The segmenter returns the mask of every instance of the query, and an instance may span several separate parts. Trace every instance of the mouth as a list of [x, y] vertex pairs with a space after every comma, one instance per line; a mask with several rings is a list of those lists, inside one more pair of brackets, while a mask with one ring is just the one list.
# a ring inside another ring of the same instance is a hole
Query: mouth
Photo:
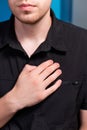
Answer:
[[24, 3], [22, 4], [17, 5], [20, 9], [25, 10], [29, 10], [37, 6], [32, 4], [26, 4]]
[[34, 7], [35, 7], [35, 5], [29, 4], [20, 4], [19, 7], [31, 7], [29, 6]]

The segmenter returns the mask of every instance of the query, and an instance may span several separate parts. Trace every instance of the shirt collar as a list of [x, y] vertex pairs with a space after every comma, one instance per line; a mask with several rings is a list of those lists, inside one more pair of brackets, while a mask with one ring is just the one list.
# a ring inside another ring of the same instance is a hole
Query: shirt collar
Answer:
[[[53, 48], [52, 47], [57, 50], [60, 51], [66, 52], [67, 50], [67, 48], [64, 41], [63, 26], [63, 24], [57, 19], [56, 18], [52, 10], [51, 9], [52, 24], [52, 26], [51, 26], [47, 36], [47, 39], [45, 41], [45, 45], [44, 42], [40, 45], [40, 48], [39, 46], [40, 51], [47, 51], [51, 49], [49, 48]], [[0, 48], [4, 47], [4, 46], [8, 45], [14, 48], [16, 48], [18, 46], [17, 43], [19, 41], [17, 41], [14, 29], [14, 16], [12, 15], [10, 19], [7, 23], [8, 23], [8, 26], [6, 27], [6, 31], [4, 31], [4, 37], [2, 37], [1, 44], [0, 43]], [[37, 53], [37, 50], [36, 51]]]
[[51, 10], [52, 24], [52, 26], [51, 26], [47, 36], [47, 40], [46, 38], [45, 42], [42, 43], [36, 51], [35, 53], [37, 53], [41, 51], [45, 51], [44, 52], [48, 51], [52, 48], [53, 48], [58, 51], [62, 52], [66, 52], [67, 50], [66, 44], [65, 43], [63, 29], [63, 25], [61, 21], [56, 18], [53, 11]]
[[51, 9], [52, 24], [52, 25], [49, 31], [47, 39], [52, 47], [57, 50], [59, 51], [63, 51], [66, 52], [67, 50], [67, 49], [64, 38], [64, 32], [63, 28], [64, 30], [62, 22], [56, 18], [54, 13]]

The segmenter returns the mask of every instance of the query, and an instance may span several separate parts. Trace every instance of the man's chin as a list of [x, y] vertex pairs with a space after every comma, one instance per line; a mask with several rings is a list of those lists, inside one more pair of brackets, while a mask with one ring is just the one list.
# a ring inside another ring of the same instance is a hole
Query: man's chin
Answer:
[[37, 23], [37, 21], [31, 21], [27, 20], [25, 21], [21, 21], [22, 23], [27, 24], [33, 25]]
[[33, 25], [39, 22], [41, 20], [39, 19], [27, 19], [21, 18], [17, 18], [19, 22], [20, 20], [21, 23]]

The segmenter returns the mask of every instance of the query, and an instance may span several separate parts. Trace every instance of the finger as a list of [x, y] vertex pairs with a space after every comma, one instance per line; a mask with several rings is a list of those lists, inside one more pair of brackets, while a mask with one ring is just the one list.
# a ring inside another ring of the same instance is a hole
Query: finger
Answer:
[[59, 69], [57, 70], [51, 75], [46, 79], [44, 80], [44, 84], [45, 88], [58, 78], [62, 73], [63, 72]]
[[40, 75], [41, 79], [44, 80], [45, 79], [57, 69], [61, 66], [57, 63], [55, 63], [51, 65], [44, 70]]
[[42, 63], [38, 66], [37, 67], [34, 72], [35, 73], [39, 74], [45, 69], [49, 66], [53, 64], [53, 61], [51, 60], [47, 60], [49, 61], [46, 61]]
[[61, 86], [62, 82], [62, 80], [58, 80], [54, 85], [49, 88], [45, 90], [44, 95], [44, 100], [46, 98], [53, 93]]

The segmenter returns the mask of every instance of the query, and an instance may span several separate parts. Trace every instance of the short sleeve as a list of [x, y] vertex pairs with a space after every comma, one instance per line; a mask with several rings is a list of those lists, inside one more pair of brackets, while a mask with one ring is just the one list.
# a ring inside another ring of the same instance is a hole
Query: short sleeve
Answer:
[[81, 107], [80, 108], [84, 110], [87, 110], [87, 76], [85, 76], [85, 79], [83, 81], [82, 90], [81, 88], [80, 96], [81, 102], [82, 100]]

